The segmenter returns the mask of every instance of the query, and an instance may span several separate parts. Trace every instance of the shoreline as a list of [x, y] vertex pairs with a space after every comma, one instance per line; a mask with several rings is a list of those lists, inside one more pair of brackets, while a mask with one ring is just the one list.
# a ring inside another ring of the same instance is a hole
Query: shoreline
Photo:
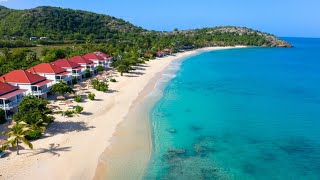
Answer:
[[83, 106], [86, 113], [70, 118], [65, 118], [55, 114], [56, 120], [49, 128], [43, 138], [33, 142], [34, 150], [24, 149], [21, 150], [21, 155], [17, 156], [13, 152], [4, 158], [0, 159], [0, 179], [42, 179], [44, 173], [48, 179], [93, 179], [100, 156], [106, 149], [110, 147], [113, 138], [117, 136], [117, 130], [120, 125], [126, 118], [140, 94], [154, 77], [165, 70], [171, 63], [174, 60], [188, 57], [192, 55], [206, 51], [221, 49], [227, 49], [228, 47], [214, 47], [210, 48], [205, 48], [176, 54], [176, 56], [170, 56], [150, 61], [145, 64], [145, 68], [140, 68], [121, 77], [117, 72], [113, 77], [119, 82], [109, 83], [112, 93], [102, 93], [91, 89], [87, 91], [90, 91], [96, 94], [97, 101], [88, 101], [84, 103], [78, 103]]
[[[233, 48], [241, 48], [239, 47], [208, 48], [196, 50], [190, 54], [184, 57], [172, 59], [172, 62], [160, 72], [155, 75], [141, 92], [131, 107], [125, 119], [117, 126], [115, 134], [111, 139], [111, 143], [101, 156], [95, 174], [94, 180], [100, 180], [116, 178], [119, 179], [142, 179], [148, 167], [149, 162], [152, 155], [153, 146], [152, 133], [152, 129], [150, 121], [150, 113], [153, 107], [162, 97], [163, 91], [169, 82], [175, 77], [175, 73], [180, 70], [181, 63], [188, 58], [203, 53], [216, 50], [221, 50]], [[126, 168], [126, 174], [120, 171]], [[176, 69], [171, 69], [174, 63]], [[135, 142], [134, 144], [130, 142]]]

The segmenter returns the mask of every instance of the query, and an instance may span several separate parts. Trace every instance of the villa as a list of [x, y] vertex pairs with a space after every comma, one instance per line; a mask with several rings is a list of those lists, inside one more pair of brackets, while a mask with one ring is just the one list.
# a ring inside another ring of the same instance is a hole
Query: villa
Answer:
[[153, 54], [149, 53], [145, 53], [145, 57], [149, 57], [149, 58], [153, 57]]
[[18, 109], [17, 108], [18, 105], [21, 101], [24, 94], [27, 90], [23, 89], [19, 89], [19, 87], [11, 85], [11, 84], [0, 82], [0, 108], [4, 110], [5, 112], [5, 116], [7, 119], [7, 111], [12, 112], [17, 112]]
[[107, 66], [108, 68], [112, 68], [113, 58], [113, 57], [108, 54], [105, 53], [100, 51], [97, 51], [93, 53], [96, 54], [98, 56], [102, 57], [107, 60]]
[[50, 63], [52, 64], [60, 67], [65, 69], [69, 72], [70, 72], [72, 76], [76, 78], [78, 81], [84, 79], [85, 77], [85, 68], [83, 67], [79, 64], [69, 60], [64, 59], [60, 59]]
[[165, 55], [172, 55], [172, 51], [173, 53], [172, 49], [164, 49], [163, 51]]
[[157, 53], [157, 57], [164, 57], [165, 55], [166, 54], [162, 51], [158, 51]]
[[81, 56], [75, 56], [71, 58], [68, 59], [71, 61], [79, 64], [83, 67], [90, 70], [92, 76], [93, 75], [97, 73], [97, 64], [90, 60]]
[[69, 72], [65, 69], [60, 67], [53, 64], [47, 63], [42, 63], [37, 65], [32, 67], [33, 68], [28, 69], [29, 72], [45, 77], [48, 79], [53, 81], [52, 84], [59, 83], [57, 82], [63, 81], [70, 85], [72, 84], [72, 77], [71, 72]]
[[106, 57], [98, 55], [95, 53], [89, 53], [83, 56], [83, 57], [90, 60], [91, 61], [92, 61], [100, 66], [102, 66], [104, 69], [109, 68], [110, 64], [109, 66], [109, 59]]
[[26, 94], [29, 94], [37, 96], [46, 99], [47, 97], [47, 93], [48, 93], [50, 89], [48, 88], [51, 86], [52, 80], [49, 80], [44, 77], [37, 74], [34, 74], [28, 71], [24, 70], [14, 70], [0, 77], [0, 82], [8, 83], [14, 86], [18, 86], [21, 90], [22, 89], [26, 90]]

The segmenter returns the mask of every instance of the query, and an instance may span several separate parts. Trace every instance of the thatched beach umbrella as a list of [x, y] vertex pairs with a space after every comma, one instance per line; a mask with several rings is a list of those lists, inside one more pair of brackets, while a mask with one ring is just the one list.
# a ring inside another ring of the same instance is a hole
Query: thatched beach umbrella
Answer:
[[57, 97], [57, 100], [65, 100], [65, 97], [61, 95]]
[[7, 140], [0, 139], [0, 146], [3, 147], [3, 144], [4, 146], [7, 142]]

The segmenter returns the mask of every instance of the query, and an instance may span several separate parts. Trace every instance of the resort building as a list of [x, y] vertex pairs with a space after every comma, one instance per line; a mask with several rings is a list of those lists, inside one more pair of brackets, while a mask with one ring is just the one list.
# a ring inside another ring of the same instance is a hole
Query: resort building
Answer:
[[21, 101], [24, 94], [27, 90], [21, 89], [19, 89], [19, 87], [11, 85], [11, 84], [0, 82], [0, 108], [4, 110], [5, 112], [5, 116], [7, 119], [7, 115], [8, 111], [12, 113], [17, 112], [18, 109], [17, 108], [18, 105]]
[[24, 70], [14, 70], [0, 77], [0, 82], [8, 83], [14, 86], [18, 86], [21, 90], [22, 89], [26, 90], [26, 94], [29, 94], [37, 96], [46, 99], [47, 97], [47, 93], [48, 93], [50, 89], [48, 88], [51, 86], [52, 80], [49, 80], [44, 77], [37, 74], [34, 74], [28, 71]]
[[164, 49], [163, 51], [165, 55], [172, 55], [172, 51], [173, 53], [172, 49]]
[[100, 66], [102, 66], [104, 69], [112, 67], [111, 66], [111, 64], [109, 64], [109, 61], [112, 61], [110, 60], [106, 57], [98, 55], [95, 53], [89, 53], [83, 56], [83, 57], [90, 60], [91, 61], [92, 61]]
[[65, 69], [60, 67], [53, 64], [47, 63], [42, 63], [37, 65], [32, 67], [33, 68], [28, 69], [29, 72], [45, 77], [50, 80], [52, 80], [52, 84], [59, 83], [57, 82], [63, 81], [70, 85], [72, 84], [72, 77], [71, 72], [69, 72]]
[[71, 58], [68, 59], [71, 61], [79, 64], [83, 67], [90, 70], [92, 76], [93, 75], [97, 73], [97, 64], [90, 60], [81, 56], [75, 56]]
[[153, 54], [149, 53], [145, 53], [145, 57], [151, 58], [152, 56], [153, 58]]
[[162, 51], [158, 51], [157, 53], [157, 57], [164, 57], [165, 55], [166, 54]]
[[64, 59], [60, 59], [50, 63], [52, 64], [60, 67], [65, 69], [66, 70], [71, 73], [71, 75], [77, 79], [78, 81], [84, 79], [85, 77], [85, 68], [83, 67], [79, 64], [69, 60]]
[[100, 51], [97, 51], [93, 53], [96, 54], [98, 56], [102, 57], [107, 60], [107, 67], [110, 68], [112, 67], [113, 59], [113, 57], [108, 54], [105, 53]]

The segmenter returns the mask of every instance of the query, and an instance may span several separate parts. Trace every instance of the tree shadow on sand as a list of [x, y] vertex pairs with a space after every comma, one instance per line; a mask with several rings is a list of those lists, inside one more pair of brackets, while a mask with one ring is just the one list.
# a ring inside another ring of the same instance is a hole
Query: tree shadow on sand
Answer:
[[34, 156], [39, 154], [46, 153], [52, 154], [54, 156], [58, 156], [58, 157], [60, 156], [60, 152], [65, 152], [70, 151], [71, 147], [60, 147], [60, 144], [57, 144], [53, 143], [49, 145], [49, 148], [40, 148], [36, 150], [36, 152], [29, 156]]
[[48, 128], [47, 133], [48, 135], [61, 134], [72, 132], [76, 132], [87, 131], [96, 127], [92, 126], [88, 126], [85, 122], [77, 122], [67, 121], [65, 122], [55, 122], [50, 125], [50, 128]]

